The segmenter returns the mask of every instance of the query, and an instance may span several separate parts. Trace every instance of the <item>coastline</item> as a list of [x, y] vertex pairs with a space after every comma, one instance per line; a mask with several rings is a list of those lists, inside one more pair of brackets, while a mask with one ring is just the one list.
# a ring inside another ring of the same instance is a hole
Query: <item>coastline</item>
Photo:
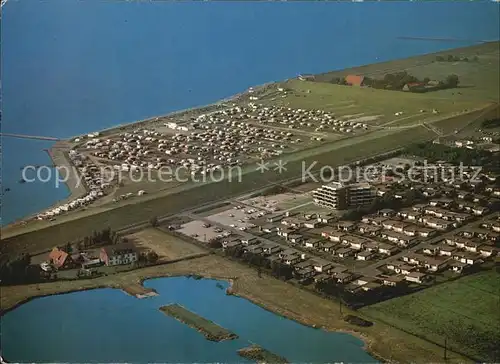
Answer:
[[[242, 264], [230, 261], [221, 257], [211, 255], [196, 259], [196, 265], [190, 260], [155, 266], [98, 278], [78, 281], [62, 281], [21, 286], [2, 286], [1, 306], [3, 315], [36, 298], [93, 289], [110, 288], [123, 290], [129, 284], [141, 284], [148, 279], [196, 275], [208, 279], [224, 280], [230, 283], [227, 293], [247, 300], [268, 311], [294, 321], [300, 324], [329, 331], [350, 334], [362, 340], [364, 349], [377, 360], [384, 362], [408, 362], [418, 354], [424, 362], [439, 362], [442, 358], [442, 349], [431, 343], [400, 331], [384, 324], [376, 322], [372, 327], [355, 327], [345, 321], [338, 313], [338, 303], [320, 297], [310, 292], [292, 287], [287, 283], [265, 275], [259, 278], [254, 270]], [[468, 360], [455, 353], [449, 352], [449, 362], [467, 362]], [[345, 314], [360, 314], [345, 308]]]
[[79, 198], [89, 193], [85, 185], [79, 181], [79, 176], [77, 175], [76, 168], [68, 157], [67, 152], [69, 148], [64, 142], [56, 142], [51, 148], [46, 151], [55, 166], [70, 171], [69, 176], [65, 176], [66, 181], [65, 183], [69, 191], [69, 195], [66, 199], [59, 201], [47, 209], [50, 209], [62, 204], [66, 203]]
[[[148, 117], [144, 119], [121, 123], [110, 127], [88, 132], [90, 133], [97, 132], [104, 135], [110, 134], [125, 130], [129, 128], [136, 128], [144, 124], [155, 122], [163, 122], [163, 120], [177, 117], [186, 116], [190, 114], [200, 114], [212, 112], [216, 109], [223, 107], [225, 103], [231, 103], [239, 101], [241, 98], [246, 97], [249, 93], [256, 94], [275, 84], [288, 81], [286, 80], [275, 82], [270, 82], [254, 86], [251, 87], [243, 91], [211, 103], [178, 110], [159, 115]], [[68, 141], [78, 138], [84, 137], [88, 134], [79, 134], [61, 140]]]

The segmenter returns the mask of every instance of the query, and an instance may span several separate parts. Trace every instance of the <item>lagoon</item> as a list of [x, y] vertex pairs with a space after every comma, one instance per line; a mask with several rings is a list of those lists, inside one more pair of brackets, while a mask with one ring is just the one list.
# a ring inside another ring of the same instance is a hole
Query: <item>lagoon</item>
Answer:
[[[302, 325], [274, 314], [244, 299], [224, 294], [229, 283], [210, 279], [197, 280], [185, 277], [170, 278], [158, 278], [145, 281], [144, 286], [156, 289], [159, 296], [139, 300], [116, 289], [100, 289], [39, 298], [33, 300], [4, 315], [1, 319], [2, 331], [2, 354], [9, 362], [133, 362], [137, 363], [158, 362], [250, 362], [238, 356], [236, 351], [254, 342], [292, 362], [365, 362], [377, 362], [363, 350], [363, 342], [350, 334], [327, 332]], [[177, 303], [239, 335], [237, 340], [214, 342], [206, 340], [203, 335], [161, 312], [159, 307], [173, 303]]]
[[[178, 110], [208, 104], [242, 91], [254, 85], [295, 77], [301, 73], [316, 73], [432, 52], [450, 48], [475, 44], [479, 40], [498, 40], [500, 4], [491, 2], [370, 2], [364, 3], [332, 2], [148, 2], [59, 0], [43, 1], [17, 0], [7, 2], [2, 8], [2, 130], [6, 132], [67, 138], [75, 135]], [[2, 225], [38, 211], [66, 197], [68, 192], [65, 186], [57, 188], [53, 180], [43, 186], [35, 182], [19, 186], [20, 168], [25, 164], [50, 163], [41, 146], [35, 141], [15, 141], [2, 138], [4, 167], [2, 186], [10, 188], [2, 203]], [[411, 41], [398, 39], [399, 36], [457, 38], [462, 41]]]

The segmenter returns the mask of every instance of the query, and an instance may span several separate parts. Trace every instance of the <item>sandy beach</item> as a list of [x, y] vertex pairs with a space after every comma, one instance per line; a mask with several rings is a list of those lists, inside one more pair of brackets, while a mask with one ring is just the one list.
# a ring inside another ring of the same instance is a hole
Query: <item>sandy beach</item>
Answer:
[[[339, 311], [338, 303], [320, 297], [310, 292], [296, 288], [287, 283], [265, 275], [259, 278], [256, 271], [244, 265], [218, 256], [211, 255], [193, 260], [181, 261], [98, 278], [75, 281], [62, 281], [50, 283], [2, 287], [0, 300], [3, 314], [32, 298], [76, 291], [108, 287], [119, 289], [142, 282], [147, 278], [178, 276], [194, 274], [209, 278], [226, 280], [232, 283], [227, 293], [242, 297], [272, 312], [294, 320], [302, 324], [330, 331], [345, 332], [355, 335], [365, 341], [365, 349], [373, 356], [387, 362], [442, 362], [442, 348], [423, 340], [376, 321], [372, 327], [358, 327], [344, 321]], [[448, 362], [468, 362], [467, 358], [448, 352]], [[343, 307], [343, 314], [359, 314]]]
[[67, 199], [61, 201], [56, 205], [62, 204], [74, 200], [83, 196], [88, 192], [84, 184], [79, 182], [79, 177], [76, 169], [70, 160], [67, 154], [70, 148], [67, 142], [56, 142], [53, 147], [46, 151], [55, 166], [60, 168], [65, 171], [69, 171], [69, 176], [62, 176], [66, 180], [65, 184], [66, 184], [68, 188], [70, 193]]

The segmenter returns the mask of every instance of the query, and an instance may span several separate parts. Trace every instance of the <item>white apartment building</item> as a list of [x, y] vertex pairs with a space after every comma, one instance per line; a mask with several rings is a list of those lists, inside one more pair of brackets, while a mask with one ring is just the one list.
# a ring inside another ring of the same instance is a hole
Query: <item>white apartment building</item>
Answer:
[[376, 192], [374, 188], [367, 183], [357, 183], [347, 184], [339, 182], [333, 182], [328, 185], [324, 185], [313, 192], [313, 199], [315, 204], [324, 207], [337, 210], [342, 210], [370, 205], [376, 197]]

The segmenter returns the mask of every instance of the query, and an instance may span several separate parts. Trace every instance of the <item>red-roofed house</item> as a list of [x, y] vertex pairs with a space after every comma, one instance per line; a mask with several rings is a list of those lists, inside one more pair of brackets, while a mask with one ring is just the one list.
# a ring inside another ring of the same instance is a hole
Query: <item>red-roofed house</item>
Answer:
[[364, 78], [364, 76], [356, 75], [349, 75], [345, 77], [345, 79], [346, 83], [351, 86], [363, 86]]
[[57, 248], [55, 248], [49, 253], [49, 258], [54, 267], [58, 269], [64, 269], [73, 268], [74, 266], [73, 261], [69, 255], [65, 252], [64, 251]]

